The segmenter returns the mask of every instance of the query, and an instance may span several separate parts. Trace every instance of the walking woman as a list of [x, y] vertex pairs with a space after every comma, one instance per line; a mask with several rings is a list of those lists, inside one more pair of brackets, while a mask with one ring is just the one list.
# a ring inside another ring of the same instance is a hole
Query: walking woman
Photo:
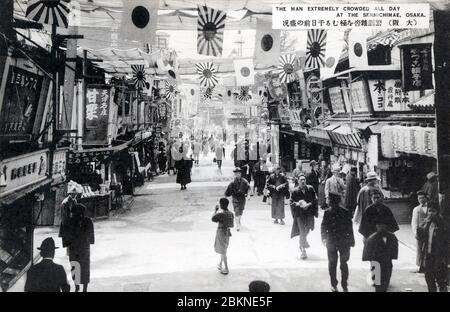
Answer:
[[229, 238], [231, 237], [231, 233], [230, 228], [234, 227], [234, 216], [232, 212], [228, 210], [229, 200], [226, 198], [220, 198], [219, 205], [216, 205], [214, 213], [212, 217], [212, 221], [218, 223], [214, 247], [216, 252], [221, 255], [221, 259], [218, 265], [218, 269], [220, 273], [225, 275], [229, 273], [227, 258], [227, 250], [229, 243]]
[[223, 145], [223, 143], [222, 143], [216, 147], [215, 152], [216, 161], [218, 168], [218, 174], [222, 175], [222, 170], [221, 170], [223, 158], [225, 157], [225, 149]]

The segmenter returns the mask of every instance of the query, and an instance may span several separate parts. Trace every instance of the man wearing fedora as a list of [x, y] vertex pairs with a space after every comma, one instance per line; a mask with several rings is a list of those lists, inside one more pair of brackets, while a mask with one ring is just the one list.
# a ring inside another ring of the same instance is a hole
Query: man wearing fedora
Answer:
[[366, 185], [362, 187], [357, 196], [357, 205], [356, 210], [354, 216], [354, 223], [360, 223], [363, 214], [367, 208], [369, 206], [373, 203], [372, 198], [370, 194], [371, 190], [376, 189], [382, 194], [381, 190], [378, 185], [378, 183], [380, 180], [378, 176], [374, 171], [367, 173], [365, 181]]
[[329, 195], [330, 193], [337, 194], [341, 197], [341, 201], [344, 196], [345, 192], [345, 184], [343, 180], [340, 176], [341, 168], [339, 164], [335, 164], [332, 166], [332, 170], [333, 176], [326, 180], [325, 187], [325, 197], [327, 207], [329, 204]]
[[25, 288], [25, 292], [70, 292], [70, 286], [67, 280], [67, 276], [63, 266], [54, 263], [53, 261], [55, 254], [55, 249], [60, 248], [55, 246], [53, 238], [49, 237], [44, 240], [38, 250], [40, 250], [40, 254], [43, 258], [41, 262], [32, 266], [27, 273]]
[[248, 181], [241, 176], [242, 170], [238, 167], [233, 170], [235, 176], [234, 180], [229, 184], [225, 192], [225, 197], [232, 197], [232, 201], [235, 214], [236, 222], [236, 230], [240, 232], [241, 224], [241, 219], [243, 212], [245, 208], [246, 199], [248, 192], [250, 188]]

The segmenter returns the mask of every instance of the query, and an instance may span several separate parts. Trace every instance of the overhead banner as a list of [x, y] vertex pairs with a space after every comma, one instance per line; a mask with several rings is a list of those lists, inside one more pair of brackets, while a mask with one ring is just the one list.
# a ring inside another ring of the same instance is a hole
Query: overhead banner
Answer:
[[159, 0], [123, 0], [123, 9], [120, 30], [120, 39], [126, 41], [137, 41], [144, 43], [155, 44], [156, 30], [158, 14]]
[[401, 47], [402, 80], [404, 90], [407, 91], [434, 89], [432, 81], [433, 76], [431, 43], [427, 43], [425, 44], [419, 44], [405, 45]]
[[37, 109], [39, 102], [43, 81], [43, 77], [34, 73], [22, 69], [14, 66], [9, 66], [8, 79], [6, 82], [6, 86], [0, 113], [0, 135], [28, 135], [32, 133], [34, 122], [36, 118]]
[[[96, 145], [108, 144], [108, 136], [109, 116], [111, 101], [111, 87], [106, 85], [89, 85], [86, 92], [85, 123], [85, 128], [84, 143]], [[138, 109], [135, 106], [133, 110]]]

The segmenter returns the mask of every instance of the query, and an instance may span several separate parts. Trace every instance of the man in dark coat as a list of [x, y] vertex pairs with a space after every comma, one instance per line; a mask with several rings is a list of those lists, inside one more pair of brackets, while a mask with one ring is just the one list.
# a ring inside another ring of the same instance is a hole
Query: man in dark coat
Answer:
[[43, 259], [40, 263], [34, 265], [29, 269], [24, 290], [27, 292], [69, 292], [70, 288], [64, 267], [53, 262], [56, 247], [53, 238], [46, 238], [38, 249]]
[[298, 177], [299, 185], [292, 193], [290, 202], [291, 212], [294, 220], [291, 233], [291, 238], [299, 235], [300, 250], [301, 254], [300, 256], [303, 260], [307, 259], [306, 248], [310, 247], [307, 240], [307, 236], [310, 231], [314, 230], [314, 217], [318, 217], [317, 197], [313, 187], [306, 184], [306, 177], [302, 175]]
[[344, 292], [348, 292], [347, 283], [349, 272], [347, 263], [350, 257], [350, 248], [355, 245], [351, 213], [346, 209], [340, 206], [341, 199], [339, 195], [330, 193], [330, 209], [326, 210], [323, 219], [321, 226], [321, 235], [323, 244], [327, 247], [328, 262], [328, 266], [331, 282], [332, 292], [338, 292], [337, 286], [338, 282], [336, 275], [338, 258], [340, 258], [341, 280], [341, 284]]
[[386, 292], [389, 286], [393, 267], [392, 260], [398, 259], [398, 241], [395, 235], [390, 232], [389, 229], [391, 221], [389, 217], [379, 215], [374, 222], [377, 228], [376, 232], [369, 236], [365, 242], [362, 260], [371, 262], [372, 275], [375, 279], [375, 286], [376, 292]]
[[306, 179], [307, 185], [311, 185], [314, 189], [316, 193], [317, 194], [318, 194], [319, 186], [319, 180], [320, 176], [319, 172], [317, 168], [317, 162], [313, 160], [310, 162], [311, 172], [307, 175]]
[[383, 203], [383, 194], [378, 189], [374, 188], [375, 189], [371, 189], [370, 194], [373, 204], [371, 205], [363, 212], [359, 229], [359, 233], [361, 233], [364, 237], [365, 240], [370, 236], [377, 231], [376, 225], [376, 221], [381, 217], [383, 217], [386, 225], [389, 232], [394, 233], [400, 229], [389, 207], [385, 206]]
[[225, 192], [225, 197], [232, 197], [232, 201], [235, 214], [236, 231], [240, 231], [241, 223], [241, 219], [243, 212], [245, 208], [246, 199], [250, 186], [246, 179], [242, 178], [241, 173], [241, 168], [235, 168], [234, 170], [235, 178], [228, 186]]
[[346, 179], [346, 183], [345, 198], [344, 206], [347, 210], [351, 212], [352, 216], [354, 215], [356, 209], [357, 203], [357, 197], [360, 190], [360, 184], [357, 177], [357, 168], [353, 166], [350, 170], [349, 174]]
[[434, 205], [439, 205], [439, 200], [438, 181], [438, 177], [435, 172], [431, 172], [427, 174], [427, 180], [424, 184], [421, 190], [422, 191], [427, 195], [428, 200], [429, 204]]
[[428, 207], [428, 216], [424, 224], [417, 229], [417, 234], [421, 248], [420, 263], [421, 271], [425, 271], [425, 277], [429, 292], [435, 292], [439, 289], [440, 292], [448, 292], [448, 271], [447, 267], [448, 261], [448, 250], [450, 242], [450, 234], [448, 225], [445, 221], [439, 214], [437, 206], [433, 204]]
[[78, 204], [72, 209], [72, 216], [69, 220], [67, 227], [67, 231], [63, 237], [63, 246], [68, 248], [69, 259], [74, 271], [72, 275], [75, 283], [75, 291], [78, 292], [82, 283], [83, 287], [83, 292], [87, 292], [88, 285], [90, 281], [90, 245], [95, 243], [94, 229], [92, 220], [84, 215], [86, 209], [84, 205]]

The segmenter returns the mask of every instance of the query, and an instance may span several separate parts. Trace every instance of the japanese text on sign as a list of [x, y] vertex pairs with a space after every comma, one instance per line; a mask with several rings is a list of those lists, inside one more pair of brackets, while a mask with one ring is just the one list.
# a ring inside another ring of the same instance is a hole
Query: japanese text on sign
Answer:
[[429, 28], [430, 14], [430, 8], [429, 4], [421, 3], [413, 4], [375, 4], [353, 5], [347, 4], [325, 5], [273, 5], [272, 20], [273, 29], [277, 29], [294, 30], [316, 28], [316, 29], [347, 28], [361, 28], [372, 29], [376, 28], [380, 29]]

